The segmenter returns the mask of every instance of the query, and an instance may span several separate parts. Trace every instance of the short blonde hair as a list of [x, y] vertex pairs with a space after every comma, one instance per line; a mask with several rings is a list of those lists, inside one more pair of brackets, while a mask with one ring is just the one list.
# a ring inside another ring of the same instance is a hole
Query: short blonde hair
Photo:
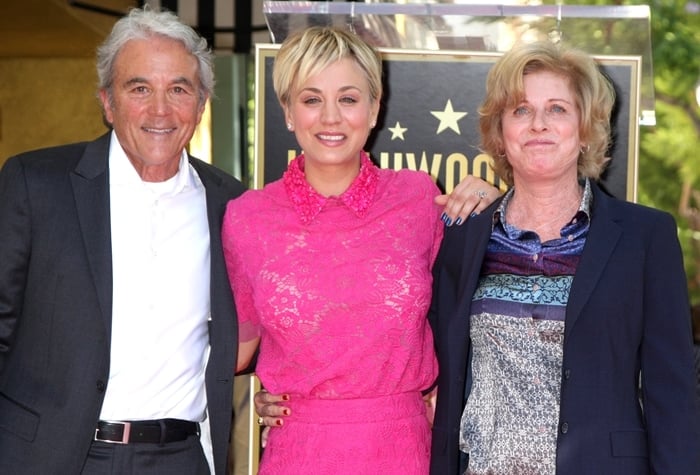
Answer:
[[502, 116], [505, 110], [516, 106], [525, 97], [523, 81], [525, 75], [538, 72], [549, 72], [567, 79], [573, 93], [580, 116], [579, 134], [582, 146], [578, 161], [578, 174], [580, 178], [598, 179], [610, 159], [607, 155], [610, 143], [610, 119], [615, 100], [615, 93], [612, 84], [600, 71], [594, 59], [585, 52], [546, 41], [518, 44], [507, 52], [494, 64], [487, 76], [485, 98], [479, 110], [480, 117], [481, 149], [493, 158], [493, 168], [497, 175], [509, 185], [513, 185], [513, 169], [504, 153], [505, 147], [503, 141]]
[[288, 37], [283, 43], [276, 56], [273, 69], [273, 86], [278, 99], [283, 106], [289, 105], [290, 96], [294, 89], [311, 77], [337, 61], [347, 58], [353, 59], [362, 69], [365, 73], [369, 84], [369, 90], [372, 101], [378, 101], [382, 95], [382, 62], [379, 53], [372, 47], [356, 35], [345, 30], [333, 27], [311, 27], [300, 31]]

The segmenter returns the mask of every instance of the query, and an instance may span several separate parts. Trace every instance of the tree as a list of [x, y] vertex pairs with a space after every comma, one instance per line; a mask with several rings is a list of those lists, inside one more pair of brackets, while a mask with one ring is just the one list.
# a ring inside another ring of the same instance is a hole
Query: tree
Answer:
[[651, 26], [657, 125], [653, 127], [642, 127], [641, 134], [639, 176], [639, 202], [670, 211], [676, 216], [679, 224], [679, 237], [683, 247], [691, 299], [694, 304], [700, 303], [700, 114], [696, 92], [700, 79], [700, 6], [697, 2], [654, 0], [649, 3], [652, 11]]

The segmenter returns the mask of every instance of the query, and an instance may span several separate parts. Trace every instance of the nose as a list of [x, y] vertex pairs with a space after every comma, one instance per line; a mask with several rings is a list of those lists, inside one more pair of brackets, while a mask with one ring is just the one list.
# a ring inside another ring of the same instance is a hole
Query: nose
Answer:
[[532, 115], [531, 128], [538, 131], [547, 129], [547, 122], [546, 111], [542, 110], [535, 110]]
[[338, 107], [336, 103], [332, 101], [326, 101], [323, 106], [321, 121], [324, 123], [337, 123], [340, 119], [341, 114]]
[[168, 113], [170, 109], [170, 104], [166, 92], [156, 92], [151, 96], [150, 107], [153, 114], [158, 115], [163, 115]]

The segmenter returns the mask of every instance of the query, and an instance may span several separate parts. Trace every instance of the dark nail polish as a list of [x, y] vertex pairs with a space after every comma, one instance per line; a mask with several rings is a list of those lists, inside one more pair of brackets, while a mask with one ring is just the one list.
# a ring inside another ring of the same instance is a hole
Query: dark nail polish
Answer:
[[459, 225], [462, 224], [463, 221], [461, 217], [458, 217], [455, 222], [455, 225]]
[[470, 215], [471, 219], [472, 218], [478, 215], [478, 213], [474, 212], [473, 211]]

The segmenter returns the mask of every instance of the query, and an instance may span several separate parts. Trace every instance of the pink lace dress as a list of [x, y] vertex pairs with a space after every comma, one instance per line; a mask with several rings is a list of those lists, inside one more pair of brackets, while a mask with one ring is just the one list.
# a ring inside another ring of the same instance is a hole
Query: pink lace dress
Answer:
[[340, 197], [326, 198], [313, 191], [303, 176], [303, 155], [292, 161], [283, 178], [258, 191], [250, 191], [228, 204], [223, 227], [224, 252], [239, 315], [241, 342], [262, 336], [256, 373], [270, 393], [289, 393], [291, 413], [283, 427], [272, 430], [260, 464], [260, 474], [427, 474], [429, 469], [430, 430], [420, 392], [433, 384], [437, 371], [432, 336], [426, 317], [431, 295], [431, 269], [442, 235], [442, 224], [433, 197], [440, 192], [426, 173], [405, 170], [397, 171], [378, 169], [363, 153], [361, 171], [349, 189]]

